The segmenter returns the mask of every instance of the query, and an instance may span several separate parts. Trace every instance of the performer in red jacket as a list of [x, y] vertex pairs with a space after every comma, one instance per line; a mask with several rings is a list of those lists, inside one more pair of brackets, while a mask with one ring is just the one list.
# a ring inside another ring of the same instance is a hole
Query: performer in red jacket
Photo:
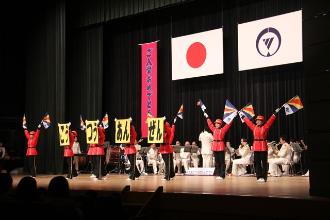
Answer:
[[131, 123], [130, 124], [130, 143], [125, 146], [125, 153], [127, 156], [130, 163], [129, 178], [127, 179], [131, 180], [134, 180], [139, 178], [140, 174], [136, 165], [136, 151], [135, 142], [137, 137], [137, 133], [132, 123], [132, 119], [130, 118]]
[[256, 177], [258, 182], [266, 182], [267, 180], [268, 166], [268, 157], [267, 153], [268, 149], [266, 140], [268, 135], [268, 132], [270, 128], [274, 122], [276, 118], [276, 114], [279, 112], [280, 108], [279, 108], [275, 110], [275, 111], [271, 116], [265, 124], [264, 121], [265, 121], [264, 116], [260, 115], [259, 114], [256, 118], [256, 124], [252, 123], [244, 114], [245, 113], [239, 112], [240, 116], [253, 133], [254, 140], [253, 143], [252, 151], [254, 152], [254, 165], [256, 173]]
[[205, 118], [206, 117], [208, 125], [213, 134], [213, 142], [211, 150], [213, 151], [215, 158], [215, 171], [214, 175], [217, 175], [216, 179], [223, 180], [225, 177], [225, 147], [226, 149], [225, 142], [225, 136], [231, 126], [233, 122], [232, 120], [229, 124], [225, 124], [225, 126], [221, 127], [222, 123], [222, 119], [216, 119], [213, 126], [212, 122], [209, 118], [206, 112], [204, 114]]
[[37, 144], [40, 132], [41, 124], [40, 122], [36, 131], [28, 131], [26, 125], [23, 125], [24, 133], [27, 140], [27, 147], [26, 156], [28, 163], [28, 172], [32, 177], [36, 177], [36, 157], [38, 154], [37, 148]]
[[172, 144], [174, 137], [175, 131], [175, 127], [176, 117], [172, 126], [172, 128], [168, 122], [165, 122], [164, 127], [164, 134], [163, 141], [164, 141], [160, 146], [159, 152], [160, 152], [165, 163], [165, 175], [163, 179], [161, 180], [170, 180], [174, 178], [175, 174], [174, 170], [173, 157], [173, 148]]
[[95, 145], [94, 149], [95, 167], [95, 174], [97, 179], [101, 180], [105, 174], [104, 163], [104, 157], [105, 153], [104, 149], [105, 135], [105, 129], [102, 124], [101, 122], [98, 127], [98, 144]]
[[72, 150], [72, 147], [74, 143], [75, 139], [76, 135], [77, 137], [77, 132], [75, 131], [71, 131], [70, 129], [69, 134], [69, 145], [65, 146], [64, 151], [64, 159], [65, 157], [67, 162], [68, 168], [68, 173], [67, 178], [73, 179], [71, 178], [78, 176], [77, 172], [74, 166], [73, 165], [73, 160], [74, 154]]

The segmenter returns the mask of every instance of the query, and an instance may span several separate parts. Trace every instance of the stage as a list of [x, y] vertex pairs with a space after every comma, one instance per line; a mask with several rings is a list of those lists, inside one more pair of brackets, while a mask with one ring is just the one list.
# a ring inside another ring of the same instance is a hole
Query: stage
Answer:
[[[268, 197], [288, 198], [307, 199], [312, 198], [309, 194], [309, 178], [298, 176], [269, 177], [267, 182], [257, 182], [255, 176], [244, 176], [240, 177], [230, 176], [226, 176], [225, 180], [216, 180], [214, 176], [175, 176], [174, 180], [168, 181], [162, 180], [163, 176], [159, 175], [149, 175], [141, 176], [137, 181], [127, 180], [128, 175], [118, 174], [108, 174], [104, 180], [91, 179], [89, 174], [81, 174], [77, 177], [69, 180], [69, 185], [71, 190], [85, 190], [108, 191], [121, 191], [126, 185], [130, 185], [130, 191], [137, 192], [154, 192], [159, 186], [163, 186], [163, 192], [168, 193], [182, 193], [199, 194], [222, 195]], [[42, 187], [47, 188], [49, 181], [56, 175], [38, 175], [36, 178], [38, 187]], [[13, 184], [15, 188], [19, 180], [24, 176], [13, 176]]]

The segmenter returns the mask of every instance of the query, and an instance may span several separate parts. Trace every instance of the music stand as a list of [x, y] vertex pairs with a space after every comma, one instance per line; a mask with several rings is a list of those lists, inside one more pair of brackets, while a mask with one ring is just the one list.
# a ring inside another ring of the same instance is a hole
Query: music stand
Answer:
[[199, 149], [197, 146], [193, 146], [195, 147], [191, 147], [191, 153], [197, 153]]
[[189, 152], [190, 154], [192, 147], [190, 146], [184, 146], [184, 152]]
[[184, 146], [181, 146], [173, 145], [174, 151], [176, 153], [180, 153], [180, 149]]

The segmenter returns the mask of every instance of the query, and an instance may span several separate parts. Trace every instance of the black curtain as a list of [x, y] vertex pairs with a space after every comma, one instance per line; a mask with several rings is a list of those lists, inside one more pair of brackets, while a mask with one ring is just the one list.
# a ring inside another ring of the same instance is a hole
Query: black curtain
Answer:
[[68, 87], [67, 92], [68, 101], [67, 106], [67, 121], [71, 121], [71, 127], [78, 131], [78, 138], [84, 152], [86, 149], [85, 133], [80, 131], [79, 127], [80, 123], [79, 119], [79, 115], [82, 115], [83, 120], [91, 120], [102, 119], [102, 96], [103, 82], [102, 84], [103, 76], [103, 29], [102, 25], [85, 28], [71, 30], [68, 41], [68, 61], [67, 65], [68, 73], [67, 77], [68, 81], [67, 86]]
[[[237, 24], [260, 18], [272, 16], [301, 9], [301, 1], [280, 1], [270, 0], [257, 2], [238, 1], [230, 3], [218, 1], [199, 1], [185, 4], [184, 10], [180, 7], [175, 7], [126, 19], [122, 19], [105, 24], [104, 37], [104, 92], [103, 111], [108, 111], [111, 116], [121, 118], [132, 116], [139, 133], [140, 129], [140, 91], [141, 87], [140, 74], [140, 52], [139, 43], [159, 40], [158, 57], [158, 116], [165, 115], [169, 120], [173, 119], [180, 105], [184, 104], [185, 109], [184, 120], [177, 121], [177, 128], [175, 140], [185, 141], [186, 140], [193, 141], [198, 139], [198, 135], [203, 129], [206, 124], [200, 108], [196, 106], [197, 99], [201, 98], [207, 107], [207, 111], [212, 119], [222, 118], [225, 100], [228, 99], [238, 108], [242, 107], [249, 102], [253, 103], [256, 114], [263, 114], [268, 118], [275, 109], [297, 94], [304, 98], [304, 87], [301, 63], [252, 70], [239, 72], [237, 59]], [[171, 81], [171, 38], [184, 35], [213, 29], [223, 27], [224, 41], [224, 74], [199, 78]], [[303, 110], [293, 115], [285, 116], [282, 111], [269, 133], [269, 140], [278, 140], [280, 133], [292, 137], [302, 137], [304, 132]], [[237, 118], [227, 137], [234, 145], [238, 145], [240, 137], [247, 137], [251, 142], [252, 134]]]
[[65, 27], [65, 6], [64, 2], [57, 2], [51, 1], [46, 4], [40, 5], [32, 10], [34, 14], [31, 18], [27, 31], [26, 52], [26, 95], [25, 111], [29, 130], [36, 129], [41, 120], [44, 113], [48, 112], [51, 118], [52, 126], [46, 130], [42, 129], [38, 144], [38, 148], [39, 154], [37, 164], [37, 169], [38, 173], [57, 173], [62, 171], [63, 161], [63, 150], [59, 145], [58, 131], [57, 124], [65, 121]]

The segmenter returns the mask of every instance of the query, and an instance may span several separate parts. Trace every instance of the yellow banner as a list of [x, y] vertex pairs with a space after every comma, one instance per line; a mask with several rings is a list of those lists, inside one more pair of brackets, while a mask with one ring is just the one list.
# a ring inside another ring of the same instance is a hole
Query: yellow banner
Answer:
[[115, 136], [115, 142], [118, 143], [129, 143], [130, 141], [130, 120], [128, 119], [117, 119], [115, 122], [115, 129], [116, 127]]
[[70, 144], [69, 135], [69, 131], [70, 123], [66, 123], [62, 124], [58, 123], [59, 133], [59, 138], [60, 146], [66, 146]]
[[86, 140], [87, 144], [97, 144], [98, 142], [98, 128], [97, 126], [98, 122], [96, 121], [90, 121], [86, 120]]
[[164, 124], [165, 118], [163, 117], [159, 118], [147, 118], [148, 128], [148, 143], [163, 143], [164, 129]]

